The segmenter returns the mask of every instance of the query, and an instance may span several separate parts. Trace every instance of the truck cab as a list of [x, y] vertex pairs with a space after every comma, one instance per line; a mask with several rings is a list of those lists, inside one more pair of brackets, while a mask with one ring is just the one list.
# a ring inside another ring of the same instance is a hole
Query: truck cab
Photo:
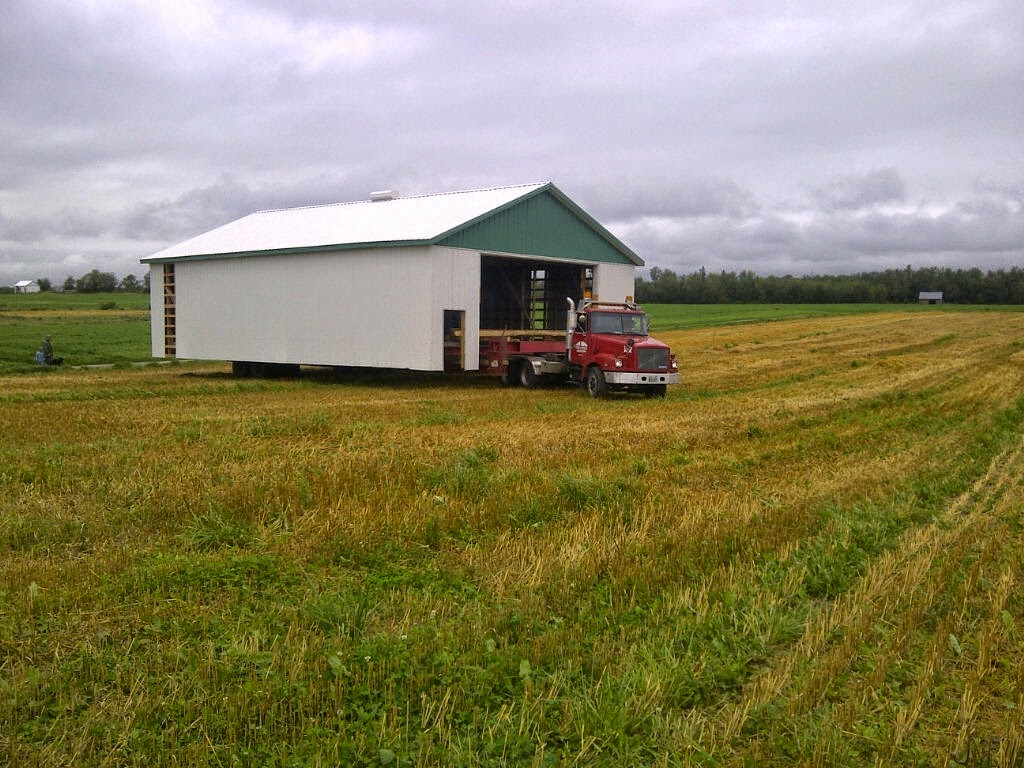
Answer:
[[668, 384], [680, 383], [680, 376], [677, 361], [667, 345], [649, 335], [649, 317], [631, 301], [619, 303], [605, 303], [582, 299], [577, 307], [570, 308], [567, 326], [567, 340], [569, 364], [573, 377], [583, 385], [592, 397], [603, 397], [611, 391], [636, 391], [651, 396], [664, 396]]

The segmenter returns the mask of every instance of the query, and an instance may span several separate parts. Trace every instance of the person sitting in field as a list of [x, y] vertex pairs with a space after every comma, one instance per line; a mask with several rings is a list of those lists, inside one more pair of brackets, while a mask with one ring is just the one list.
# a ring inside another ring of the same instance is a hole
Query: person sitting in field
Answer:
[[40, 349], [43, 357], [43, 364], [48, 365], [61, 365], [63, 361], [63, 358], [54, 357], [53, 348], [51, 340], [51, 335], [47, 334], [44, 339]]

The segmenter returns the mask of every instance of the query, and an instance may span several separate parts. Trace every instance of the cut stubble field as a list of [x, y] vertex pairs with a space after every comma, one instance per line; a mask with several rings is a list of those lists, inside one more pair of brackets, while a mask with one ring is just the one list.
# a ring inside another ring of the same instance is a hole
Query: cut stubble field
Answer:
[[682, 360], [683, 380], [663, 401], [621, 397], [596, 402], [573, 388], [519, 390], [481, 379], [385, 374], [339, 380], [311, 373], [297, 380], [234, 380], [223, 363], [0, 376], [0, 765], [835, 765], [1020, 765], [1024, 757], [1024, 492], [1024, 313], [941, 311], [798, 319], [658, 333]]

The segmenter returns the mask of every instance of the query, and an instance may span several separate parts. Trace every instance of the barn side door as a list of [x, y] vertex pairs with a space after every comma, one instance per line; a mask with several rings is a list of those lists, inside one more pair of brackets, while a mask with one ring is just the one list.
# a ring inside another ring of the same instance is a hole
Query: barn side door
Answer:
[[445, 372], [461, 371], [465, 370], [465, 311], [459, 310], [444, 310], [443, 351], [443, 367]]

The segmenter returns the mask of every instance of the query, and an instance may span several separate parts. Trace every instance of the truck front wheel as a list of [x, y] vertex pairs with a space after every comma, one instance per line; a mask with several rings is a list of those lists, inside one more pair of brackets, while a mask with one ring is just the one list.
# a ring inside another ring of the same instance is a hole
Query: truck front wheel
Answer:
[[603, 371], [596, 365], [590, 367], [587, 372], [585, 381], [588, 394], [594, 398], [602, 398], [608, 395], [608, 386]]

